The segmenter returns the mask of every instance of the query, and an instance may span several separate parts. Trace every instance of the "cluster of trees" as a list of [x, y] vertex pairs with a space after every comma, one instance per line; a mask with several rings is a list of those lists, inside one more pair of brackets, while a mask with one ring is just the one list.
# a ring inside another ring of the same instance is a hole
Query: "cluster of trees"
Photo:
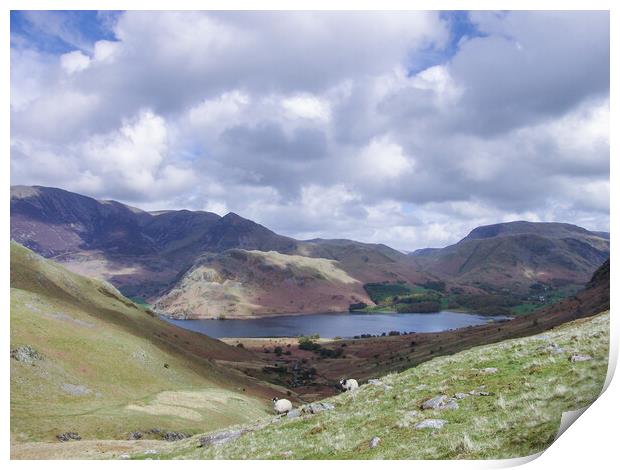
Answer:
[[522, 300], [516, 296], [508, 294], [463, 294], [452, 297], [448, 303], [448, 308], [465, 308], [481, 314], [511, 314], [510, 308], [521, 304]]

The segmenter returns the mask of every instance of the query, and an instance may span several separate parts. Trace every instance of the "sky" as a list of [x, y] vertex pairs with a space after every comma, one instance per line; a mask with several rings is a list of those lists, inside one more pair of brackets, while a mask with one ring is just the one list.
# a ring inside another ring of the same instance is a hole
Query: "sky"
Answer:
[[232, 211], [293, 238], [345, 238], [384, 244], [406, 251], [455, 243], [476, 226], [513, 220], [569, 222], [594, 230], [609, 230], [610, 181], [609, 176], [609, 12], [431, 12], [176, 12], [12, 11], [11, 16], [11, 184], [54, 186], [101, 199], [114, 199], [147, 210], [176, 209], [207, 210], [223, 215]]

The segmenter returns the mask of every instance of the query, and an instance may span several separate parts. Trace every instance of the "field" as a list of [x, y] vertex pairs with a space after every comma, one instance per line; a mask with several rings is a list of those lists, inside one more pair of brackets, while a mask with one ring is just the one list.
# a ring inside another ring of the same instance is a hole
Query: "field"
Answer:
[[126, 439], [131, 432], [155, 429], [191, 434], [243, 422], [266, 415], [270, 408], [270, 399], [275, 392], [272, 386], [247, 376], [235, 369], [218, 365], [222, 361], [233, 361], [237, 364], [250, 364], [255, 360], [250, 353], [201, 335], [177, 328], [153, 317], [124, 297], [109, 284], [76, 275], [16, 244], [11, 243], [11, 425], [12, 443], [39, 441], [55, 442], [59, 434], [76, 431], [82, 439]]
[[[553, 442], [560, 422], [562, 412], [581, 408], [593, 402], [600, 392], [606, 375], [609, 337], [609, 312], [593, 317], [569, 323], [543, 334], [475, 348], [450, 356], [439, 357], [402, 373], [386, 375], [377, 383], [364, 385], [357, 392], [343, 394], [324, 401], [335, 405], [335, 410], [294, 418], [283, 417], [275, 422], [263, 421], [261, 429], [248, 432], [237, 439], [223, 444], [198, 447], [198, 437], [183, 441], [149, 458], [228, 459], [482, 459], [526, 456], [543, 450]], [[422, 409], [421, 405], [431, 398], [444, 395], [462, 397], [454, 400], [458, 409]], [[417, 425], [428, 419], [446, 420], [440, 429], [417, 429]], [[582, 362], [573, 362], [568, 359], [576, 353], [590, 358]], [[375, 447], [369, 445], [374, 436], [379, 439]], [[145, 458], [145, 454], [136, 452], [132, 458]]]

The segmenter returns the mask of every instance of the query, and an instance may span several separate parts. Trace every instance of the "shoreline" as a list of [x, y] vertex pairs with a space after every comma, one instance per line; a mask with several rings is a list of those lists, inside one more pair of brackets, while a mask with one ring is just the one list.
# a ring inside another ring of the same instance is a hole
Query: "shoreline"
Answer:
[[330, 315], [338, 316], [349, 315], [368, 315], [383, 314], [406, 315], [429, 315], [443, 313], [449, 313], [471, 315], [476, 315], [482, 317], [505, 317], [509, 320], [519, 317], [519, 315], [494, 314], [480, 313], [475, 311], [460, 309], [447, 309], [434, 312], [401, 312], [385, 310], [377, 311], [370, 311], [356, 310], [352, 311], [316, 312], [309, 313], [305, 312], [298, 312], [294, 313], [286, 312], [255, 315], [253, 316], [239, 316], [227, 317], [223, 316], [211, 317], [185, 318], [178, 318], [162, 313], [157, 313], [157, 316], [165, 321], [172, 320], [185, 322], [183, 321], [207, 320], [212, 321], [216, 320], [221, 322], [232, 320], [257, 320], [273, 318], [307, 316]]

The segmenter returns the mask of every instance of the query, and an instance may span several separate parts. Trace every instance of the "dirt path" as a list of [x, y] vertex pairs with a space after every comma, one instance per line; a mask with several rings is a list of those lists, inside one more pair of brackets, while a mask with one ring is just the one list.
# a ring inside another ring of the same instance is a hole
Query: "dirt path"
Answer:
[[79, 441], [51, 443], [49, 442], [11, 443], [11, 460], [39, 460], [74, 459], [78, 460], [89, 459], [118, 459], [124, 454], [129, 454], [151, 450], [160, 452], [170, 447], [172, 443], [156, 440], [83, 440]]

